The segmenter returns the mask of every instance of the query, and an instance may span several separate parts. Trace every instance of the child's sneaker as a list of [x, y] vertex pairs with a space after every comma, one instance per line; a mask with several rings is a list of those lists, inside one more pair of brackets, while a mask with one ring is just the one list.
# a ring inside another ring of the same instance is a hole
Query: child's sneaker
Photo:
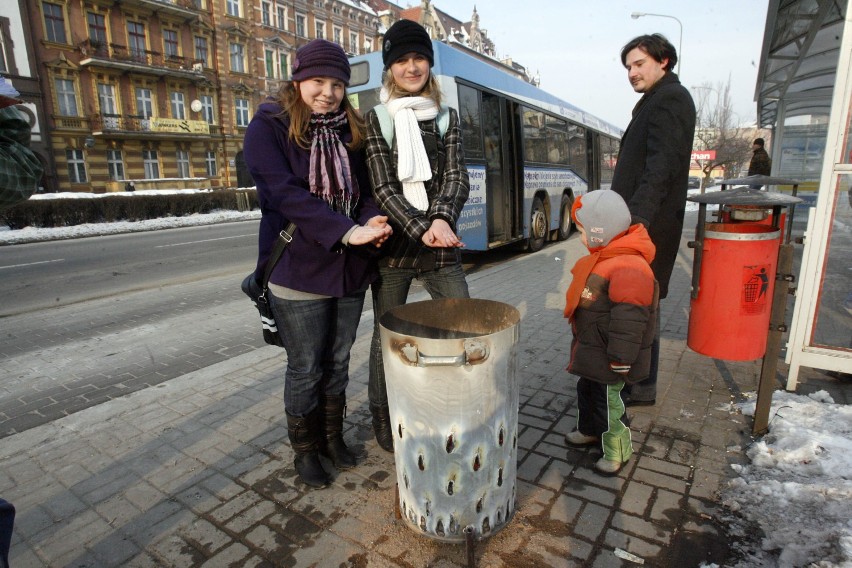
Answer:
[[578, 430], [574, 430], [565, 435], [565, 440], [567, 444], [574, 446], [585, 446], [595, 444], [600, 441], [599, 437], [586, 435]]
[[601, 458], [595, 463], [594, 467], [595, 471], [601, 475], [606, 476], [616, 476], [627, 462], [608, 460], [605, 458]]

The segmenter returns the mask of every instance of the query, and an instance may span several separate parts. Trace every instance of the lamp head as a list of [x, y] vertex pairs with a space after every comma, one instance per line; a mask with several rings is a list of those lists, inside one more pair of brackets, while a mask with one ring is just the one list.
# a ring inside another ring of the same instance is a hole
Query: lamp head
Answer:
[[637, 19], [641, 17], [647, 15], [644, 13], [638, 12], [634, 12], [630, 14], [632, 19]]

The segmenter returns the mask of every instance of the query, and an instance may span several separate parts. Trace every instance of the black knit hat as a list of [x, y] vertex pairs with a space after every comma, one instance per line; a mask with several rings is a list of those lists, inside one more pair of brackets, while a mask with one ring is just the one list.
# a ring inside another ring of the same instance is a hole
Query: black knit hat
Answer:
[[411, 20], [403, 19], [394, 23], [386, 32], [383, 39], [382, 57], [385, 68], [389, 67], [393, 62], [408, 53], [413, 52], [423, 55], [428, 59], [431, 68], [434, 64], [434, 58], [432, 42], [426, 30], [421, 25]]
[[297, 50], [292, 66], [292, 72], [291, 77], [293, 81], [301, 81], [313, 77], [331, 77], [341, 80], [348, 86], [350, 78], [350, 64], [344, 51], [338, 44], [322, 39], [314, 39]]

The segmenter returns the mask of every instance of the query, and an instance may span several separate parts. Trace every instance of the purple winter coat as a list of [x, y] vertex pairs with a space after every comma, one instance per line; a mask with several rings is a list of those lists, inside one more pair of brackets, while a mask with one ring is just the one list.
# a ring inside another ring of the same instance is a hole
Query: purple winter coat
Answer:
[[[372, 199], [368, 175], [362, 151], [348, 151], [352, 174], [357, 178], [360, 194], [354, 220], [331, 209], [326, 202], [310, 194], [308, 180], [310, 151], [300, 147], [288, 139], [289, 117], [280, 117], [281, 107], [276, 103], [269, 102], [260, 105], [246, 132], [243, 151], [245, 162], [256, 184], [262, 215], [259, 232], [259, 253], [255, 275], [260, 281], [268, 258], [280, 231], [292, 220], [298, 228], [291, 243], [276, 266], [270, 279], [272, 283], [296, 290], [336, 297], [342, 297], [367, 288], [377, 275], [374, 261], [377, 249], [373, 245], [343, 246], [340, 240], [356, 223], [362, 225], [375, 216], [383, 214]], [[341, 137], [344, 143], [351, 141], [351, 134], [347, 132]]]

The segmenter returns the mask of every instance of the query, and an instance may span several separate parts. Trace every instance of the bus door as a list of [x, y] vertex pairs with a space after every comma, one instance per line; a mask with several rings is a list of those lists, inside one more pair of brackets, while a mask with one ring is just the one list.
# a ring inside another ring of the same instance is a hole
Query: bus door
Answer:
[[481, 106], [486, 167], [486, 198], [488, 205], [488, 240], [489, 244], [506, 242], [513, 237], [513, 204], [516, 200], [514, 179], [516, 172], [513, 150], [515, 146], [510, 120], [513, 115], [510, 108], [511, 103], [504, 98], [488, 92], [482, 92]]
[[596, 158], [600, 155], [600, 144], [599, 135], [588, 128], [587, 133], [587, 147], [589, 150], [587, 153], [588, 178], [587, 183], [588, 190], [590, 191], [601, 188], [600, 182], [601, 180], [600, 161]]

